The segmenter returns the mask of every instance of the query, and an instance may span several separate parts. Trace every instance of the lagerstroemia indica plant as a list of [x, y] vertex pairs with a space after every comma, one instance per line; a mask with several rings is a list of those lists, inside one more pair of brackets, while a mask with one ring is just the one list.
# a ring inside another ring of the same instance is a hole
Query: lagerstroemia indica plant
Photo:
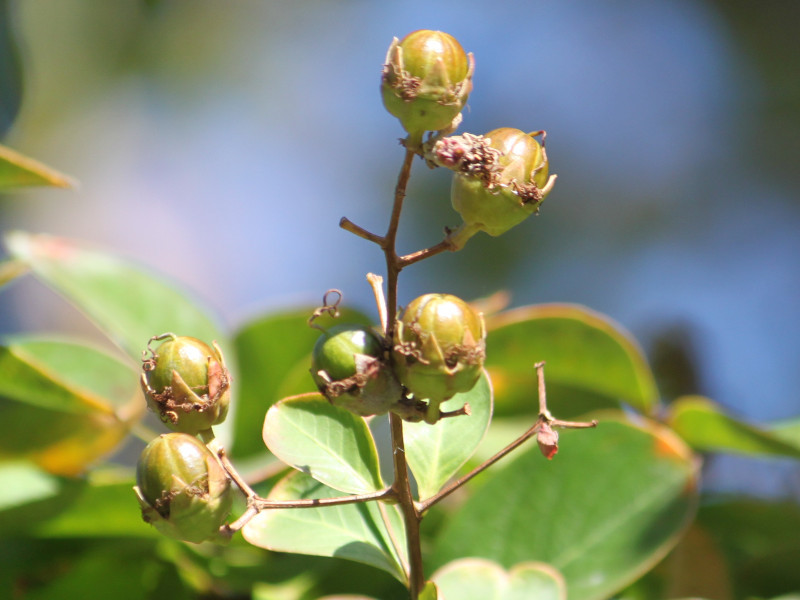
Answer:
[[[391, 43], [383, 68], [379, 91], [385, 106], [405, 130], [403, 158], [384, 235], [374, 234], [344, 217], [339, 226], [378, 247], [385, 257], [386, 274], [366, 276], [377, 307], [377, 323], [346, 306], [336, 289], [325, 293], [321, 307], [270, 316], [247, 325], [230, 341], [192, 301], [124, 260], [60, 239], [15, 232], [5, 238], [12, 258], [0, 271], [3, 283], [29, 270], [88, 314], [137, 363], [137, 377], [119, 359], [81, 344], [21, 337], [5, 345], [0, 362], [2, 396], [15, 399], [10, 417], [35, 422], [52, 433], [42, 442], [23, 427], [0, 440], [0, 452], [29, 460], [58, 477], [74, 477], [114, 449], [132, 430], [149, 441], [137, 464], [135, 492], [144, 522], [124, 526], [123, 535], [163, 534], [199, 549], [192, 558], [243, 547], [347, 559], [376, 567], [402, 584], [412, 599], [597, 599], [609, 597], [651, 568], [676, 542], [690, 520], [697, 500], [697, 462], [685, 443], [670, 429], [652, 419], [657, 407], [654, 380], [637, 346], [612, 321], [579, 306], [547, 305], [504, 311], [502, 296], [469, 302], [436, 288], [416, 298], [401, 298], [399, 273], [417, 262], [462, 249], [476, 234], [499, 236], [537, 213], [556, 182], [545, 149], [545, 132], [501, 127], [484, 134], [456, 133], [473, 84], [475, 61], [450, 34], [422, 29]], [[462, 220], [433, 246], [403, 255], [397, 252], [397, 233], [414, 160], [429, 167], [452, 171], [451, 204]], [[170, 432], [148, 435], [140, 422], [145, 405]], [[113, 483], [88, 488], [101, 496], [117, 489]], [[636, 425], [619, 408], [639, 414]], [[296, 597], [313, 598], [310, 587]]]
[[[341, 324], [325, 328], [313, 322], [325, 311], [336, 311], [341, 295], [332, 306], [327, 302], [309, 320], [321, 333], [313, 349], [309, 372], [320, 393], [286, 397], [268, 410], [263, 439], [275, 456], [315, 480], [345, 494], [319, 498], [263, 498], [242, 478], [211, 430], [227, 413], [230, 378], [220, 351], [196, 339], [167, 333], [153, 337], [150, 342], [164, 341], [145, 353], [142, 385], [148, 404], [168, 427], [182, 434], [165, 434], [149, 443], [139, 462], [136, 491], [145, 518], [167, 534], [191, 542], [228, 537], [240, 530], [251, 544], [274, 547], [270, 533], [273, 511], [313, 509], [359, 503], [377, 503], [391, 548], [387, 565], [409, 589], [411, 598], [446, 596], [424, 574], [419, 525], [428, 510], [527, 439], [536, 436], [547, 459], [557, 452], [557, 427], [592, 428], [597, 422], [569, 422], [555, 419], [546, 407], [542, 362], [536, 364], [540, 408], [536, 422], [513, 444], [476, 466], [467, 476], [422, 495], [413, 489], [406, 452], [404, 423], [423, 423], [433, 436], [442, 419], [474, 419], [471, 405], [479, 405], [486, 418], [491, 414], [492, 392], [484, 367], [486, 352], [486, 329], [483, 314], [463, 300], [450, 294], [430, 293], [414, 299], [398, 314], [398, 276], [403, 268], [447, 250], [457, 251], [479, 230], [498, 236], [537, 211], [553, 184], [544, 147], [530, 134], [506, 127], [483, 135], [446, 136], [457, 128], [472, 85], [474, 60], [450, 34], [421, 29], [391, 44], [380, 85], [385, 106], [409, 133], [403, 141], [405, 156], [395, 193], [388, 233], [380, 237], [342, 218], [341, 227], [379, 246], [387, 258], [386, 297], [382, 277], [369, 274], [380, 318], [379, 327]], [[454, 170], [453, 203], [464, 223], [436, 246], [402, 257], [395, 250], [396, 235], [413, 159], [420, 155], [431, 165]], [[392, 483], [385, 486], [374, 464], [332, 466], [338, 457], [333, 447], [318, 451], [309, 437], [291, 437], [290, 430], [301, 418], [304, 432], [355, 439], [371, 447], [367, 418], [388, 415], [393, 461]], [[220, 481], [219, 470], [223, 469], [247, 499], [244, 513], [230, 524], [221, 523], [230, 507], [228, 481]], [[202, 438], [220, 462], [215, 464], [191, 436]], [[444, 402], [463, 396], [454, 410], [440, 410]], [[466, 447], [460, 462], [468, 460], [475, 448]], [[291, 485], [300, 475], [292, 474], [282, 484]], [[361, 470], [358, 478], [342, 470]], [[483, 375], [485, 384], [475, 388]]]

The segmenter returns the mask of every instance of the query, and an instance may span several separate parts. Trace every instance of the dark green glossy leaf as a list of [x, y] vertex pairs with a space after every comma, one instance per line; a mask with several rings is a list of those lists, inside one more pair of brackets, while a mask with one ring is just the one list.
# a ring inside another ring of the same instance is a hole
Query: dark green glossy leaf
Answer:
[[[235, 414], [233, 455], [238, 456], [250, 456], [264, 451], [261, 430], [267, 409], [284, 396], [316, 389], [307, 370], [310, 366], [310, 357], [313, 346], [320, 334], [319, 330], [309, 327], [308, 319], [315, 308], [309, 307], [265, 316], [249, 323], [238, 331], [234, 340], [238, 359], [239, 371], [235, 382], [238, 390], [237, 407]], [[352, 323], [368, 324], [367, 318], [359, 313], [342, 308], [341, 317], [335, 321], [325, 315], [314, 322], [326, 328], [335, 323]], [[301, 363], [308, 365], [301, 375], [306, 382], [304, 388], [287, 391], [283, 384], [287, 376], [296, 379], [291, 373], [303, 371]]]
[[207, 313], [180, 291], [129, 261], [69, 240], [42, 235], [32, 235], [16, 231], [5, 237], [11, 255], [29, 266], [37, 277], [61, 294], [80, 310], [135, 360], [140, 360], [142, 351], [152, 336], [171, 331], [181, 335], [193, 336], [208, 342], [215, 340], [226, 350], [225, 337], [213, 322]]
[[460, 600], [566, 600], [566, 591], [563, 577], [553, 567], [540, 563], [521, 563], [506, 571], [498, 564], [485, 559], [467, 558], [451, 562], [439, 569], [432, 577], [444, 599], [453, 598]]
[[63, 174], [31, 158], [17, 152], [5, 146], [0, 145], [0, 191], [17, 188], [33, 186], [50, 186], [68, 188], [75, 186], [75, 181]]
[[697, 497], [697, 463], [689, 450], [678, 437], [665, 428], [649, 423], [636, 427], [604, 414], [597, 429], [562, 431], [559, 454], [551, 461], [545, 460], [535, 445], [529, 445], [511, 463], [492, 475], [445, 526], [439, 536], [435, 556], [436, 565], [464, 556], [477, 556], [495, 560], [508, 569], [518, 563], [534, 560], [550, 564], [564, 575], [570, 600], [588, 600], [604, 598], [628, 584], [657, 563], [677, 541], [693, 515]]
[[521, 411], [537, 413], [535, 362], [545, 361], [549, 408], [559, 418], [568, 418], [590, 410], [618, 406], [621, 401], [645, 413], [650, 413], [657, 400], [657, 392], [652, 374], [639, 347], [622, 327], [603, 316], [580, 306], [553, 304], [519, 308], [487, 319], [487, 367], [494, 385], [496, 414]]
[[800, 458], [800, 439], [793, 444], [765, 429], [761, 429], [738, 420], [728, 415], [717, 405], [706, 398], [695, 396], [683, 396], [669, 406], [668, 423], [687, 443], [697, 450], [713, 452], [725, 452], [749, 455], [772, 455]]
[[[407, 564], [405, 532], [402, 519], [397, 506], [378, 502], [369, 502], [314, 508], [277, 509], [262, 511], [242, 529], [245, 539], [256, 546], [279, 551], [338, 557], [365, 563], [387, 571], [402, 582], [406, 581], [405, 570], [402, 565]], [[281, 481], [268, 497], [272, 500], [294, 500], [298, 499], [336, 497], [342, 494], [318, 482], [303, 473], [293, 472]]]
[[375, 442], [365, 420], [349, 411], [335, 406], [318, 393], [283, 399], [269, 409], [264, 423], [263, 438], [269, 450], [283, 461], [328, 486], [347, 493], [367, 493], [380, 490], [385, 486], [381, 479]]
[[471, 414], [443, 419], [434, 425], [423, 423], [404, 423], [405, 448], [408, 462], [417, 483], [420, 500], [435, 495], [445, 482], [471, 457], [483, 438], [491, 421], [492, 407], [492, 392], [488, 376], [484, 373], [471, 391], [456, 395], [442, 405], [442, 410], [447, 411], [457, 410], [466, 404], [470, 406]]
[[0, 422], [14, 423], [14, 427], [7, 428], [0, 440], [0, 458], [28, 458], [52, 473], [74, 476], [117, 446], [133, 422], [139, 419], [144, 409], [144, 402], [133, 369], [104, 353], [85, 345], [70, 342], [18, 337], [10, 339], [8, 345], [0, 348]]

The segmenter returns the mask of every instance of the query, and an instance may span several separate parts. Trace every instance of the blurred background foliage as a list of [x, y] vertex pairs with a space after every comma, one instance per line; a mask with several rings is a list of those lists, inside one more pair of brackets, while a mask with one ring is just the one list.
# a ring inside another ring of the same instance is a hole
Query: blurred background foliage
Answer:
[[[399, 125], [381, 107], [378, 91], [380, 65], [391, 38], [419, 28], [443, 29], [476, 55], [475, 86], [461, 130], [482, 133], [499, 126], [547, 130], [550, 162], [560, 179], [540, 215], [497, 239], [478, 236], [460, 253], [425, 262], [402, 274], [400, 303], [432, 290], [478, 298], [506, 288], [515, 306], [553, 301], [581, 303], [607, 314], [630, 329], [650, 354], [665, 401], [683, 394], [706, 394], [735, 415], [763, 424], [799, 414], [800, 258], [800, 84], [799, 3], [778, 1], [704, 0], [545, 3], [518, 1], [500, 3], [324, 1], [270, 2], [46, 0], [0, 0], [0, 133], [2, 142], [79, 179], [76, 192], [42, 189], [0, 195], [0, 228], [51, 233], [95, 242], [175, 278], [215, 308], [226, 326], [235, 327], [264, 309], [316, 303], [327, 288], [341, 288], [349, 306], [374, 313], [364, 273], [383, 271], [381, 253], [336, 227], [343, 214], [372, 230], [383, 230], [401, 154]], [[726, 457], [706, 461], [706, 489], [798, 501], [800, 473], [792, 462]], [[92, 337], [96, 333], [36, 282], [23, 280], [0, 295], [1, 332], [55, 330]], [[439, 241], [443, 226], [458, 224], [448, 200], [449, 177], [416, 165], [399, 244], [407, 252]], [[154, 557], [153, 578], [169, 588], [176, 576]], [[97, 546], [98, 570], [111, 560]], [[734, 558], [746, 562], [749, 550], [742, 547]]]

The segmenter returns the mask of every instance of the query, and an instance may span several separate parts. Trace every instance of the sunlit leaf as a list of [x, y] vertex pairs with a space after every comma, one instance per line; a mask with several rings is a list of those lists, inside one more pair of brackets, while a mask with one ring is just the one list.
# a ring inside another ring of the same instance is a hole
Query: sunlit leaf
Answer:
[[723, 452], [751, 455], [776, 455], [800, 458], [800, 440], [793, 444], [765, 429], [761, 429], [738, 420], [728, 415], [717, 405], [707, 398], [695, 396], [683, 396], [669, 406], [668, 423], [684, 440], [694, 448], [702, 451]]
[[442, 486], [472, 455], [484, 436], [491, 420], [492, 408], [491, 384], [485, 373], [471, 391], [457, 395], [441, 405], [443, 411], [457, 410], [466, 404], [470, 406], [471, 414], [443, 419], [434, 425], [423, 423], [404, 423], [405, 448], [409, 466], [417, 483], [420, 500], [434, 495]]
[[[398, 506], [372, 502], [311, 508], [278, 509], [262, 511], [243, 528], [243, 535], [248, 542], [260, 547], [279, 551], [338, 557], [365, 563], [389, 572], [402, 582], [407, 581], [403, 565], [407, 564], [405, 530]], [[293, 472], [281, 481], [268, 496], [272, 500], [288, 500], [336, 497], [342, 494], [318, 482], [303, 473]]]
[[268, 448], [283, 461], [326, 485], [347, 493], [365, 493], [379, 490], [384, 487], [380, 474], [377, 451], [373, 437], [364, 419], [348, 411], [333, 405], [318, 393], [284, 399], [271, 407], [267, 414], [264, 424], [263, 436]]
[[444, 600], [443, 596], [440, 596], [438, 588], [436, 584], [432, 581], [427, 581], [419, 595], [419, 600]]
[[550, 564], [564, 575], [570, 600], [588, 600], [606, 598], [635, 579], [659, 561], [677, 541], [694, 513], [697, 497], [697, 463], [686, 445], [669, 430], [651, 423], [637, 427], [603, 414], [596, 430], [562, 430], [559, 454], [551, 461], [545, 460], [535, 445], [530, 445], [509, 464], [497, 472], [484, 475], [490, 477], [446, 524], [438, 537], [435, 559], [437, 565], [464, 556], [477, 556], [495, 560], [508, 569], [518, 563], [533, 560]]
[[657, 399], [657, 392], [652, 373], [639, 347], [623, 328], [606, 317], [582, 307], [573, 305], [551, 304], [523, 307], [487, 318], [487, 367], [493, 382], [495, 397], [495, 409], [498, 414], [523, 411], [536, 412], [536, 375], [533, 365], [541, 360], [546, 362], [548, 402], [553, 413], [560, 418], [567, 418], [589, 410], [618, 406], [621, 401], [645, 413], [651, 411]]
[[475, 558], [466, 558], [451, 562], [439, 569], [432, 577], [439, 588], [441, 600], [564, 600], [566, 596], [564, 579], [556, 570], [546, 564], [531, 562], [517, 564], [508, 571], [490, 560]]
[[28, 532], [40, 523], [60, 513], [69, 505], [85, 486], [85, 482], [79, 479], [59, 477], [47, 472], [29, 461], [6, 461], [0, 462], [0, 538], [17, 533]]
[[[312, 349], [321, 331], [308, 326], [308, 319], [315, 308], [309, 308], [271, 314], [248, 323], [234, 337], [238, 357], [239, 371], [236, 381], [238, 396], [234, 427], [235, 434], [232, 452], [235, 456], [248, 456], [264, 452], [261, 433], [265, 413], [270, 406], [286, 395], [314, 391], [314, 385], [308, 371]], [[341, 309], [341, 317], [335, 321], [326, 315], [314, 321], [320, 326], [327, 327], [335, 323], [369, 323], [364, 315], [348, 309]], [[301, 375], [306, 387], [297, 390], [297, 385], [284, 386], [284, 380], [288, 377], [297, 380], [296, 372]]]
[[768, 429], [771, 434], [789, 444], [800, 447], [800, 418], [796, 419], [791, 419], [770, 424]]
[[21, 154], [5, 146], [0, 145], [0, 191], [16, 188], [34, 186], [51, 186], [65, 188], [74, 187], [76, 183], [73, 179], [31, 158]]
[[142, 351], [152, 336], [167, 332], [196, 337], [209, 343], [216, 339], [226, 351], [225, 337], [206, 312], [183, 293], [129, 261], [66, 239], [20, 232], [14, 232], [6, 236], [6, 243], [12, 256], [28, 265], [37, 277], [61, 294], [78, 308], [116, 343], [132, 357], [140, 361]]
[[0, 439], [0, 458], [31, 459], [49, 472], [64, 475], [75, 475], [114, 449], [127, 432], [131, 424], [141, 416], [145, 406], [133, 368], [89, 346], [70, 342], [17, 337], [9, 340], [6, 346], [0, 348], [0, 422], [13, 423], [14, 427], [7, 427]]

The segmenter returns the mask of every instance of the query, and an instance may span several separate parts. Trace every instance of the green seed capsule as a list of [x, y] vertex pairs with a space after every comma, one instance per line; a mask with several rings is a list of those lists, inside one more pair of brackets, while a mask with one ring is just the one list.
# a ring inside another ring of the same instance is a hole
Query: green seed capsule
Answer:
[[164, 341], [144, 359], [141, 383], [148, 405], [170, 429], [194, 435], [224, 421], [228, 410], [230, 398], [229, 388], [230, 376], [219, 349], [215, 344], [213, 348], [195, 338], [167, 334], [151, 339]]
[[140, 456], [136, 473], [137, 485], [134, 489], [141, 506], [143, 519], [157, 528], [161, 533], [177, 539], [196, 543], [215, 538], [231, 510], [233, 493], [228, 476], [215, 457], [202, 442], [190, 435], [182, 433], [168, 433], [160, 436], [148, 444]]
[[402, 390], [391, 369], [384, 360], [384, 348], [381, 340], [371, 329], [355, 325], [337, 325], [324, 332], [316, 342], [312, 355], [311, 375], [319, 390], [334, 404], [362, 416], [386, 413], [402, 397]]
[[421, 135], [426, 131], [437, 131], [449, 128], [464, 107], [472, 87], [472, 76], [474, 64], [471, 54], [467, 55], [457, 40], [448, 34], [439, 31], [419, 30], [409, 34], [401, 42], [395, 38], [389, 49], [383, 71], [381, 89], [384, 105], [391, 114], [399, 119], [407, 133]]
[[447, 294], [426, 294], [416, 299], [409, 304], [396, 324], [393, 357], [396, 374], [403, 385], [418, 399], [427, 399], [431, 407], [425, 421], [434, 422], [439, 418], [438, 405], [458, 393], [470, 391], [480, 377], [485, 357], [485, 329], [482, 316], [461, 299]]
[[474, 230], [481, 230], [493, 236], [500, 235], [536, 212], [554, 184], [555, 175], [549, 177], [549, 165], [544, 148], [535, 138], [540, 132], [526, 134], [518, 129], [502, 128], [491, 131], [482, 137], [489, 141], [489, 146], [501, 153], [497, 161], [499, 169], [492, 175], [492, 181], [467, 173], [456, 173], [453, 178], [451, 196], [453, 206], [460, 214], [466, 226]]

